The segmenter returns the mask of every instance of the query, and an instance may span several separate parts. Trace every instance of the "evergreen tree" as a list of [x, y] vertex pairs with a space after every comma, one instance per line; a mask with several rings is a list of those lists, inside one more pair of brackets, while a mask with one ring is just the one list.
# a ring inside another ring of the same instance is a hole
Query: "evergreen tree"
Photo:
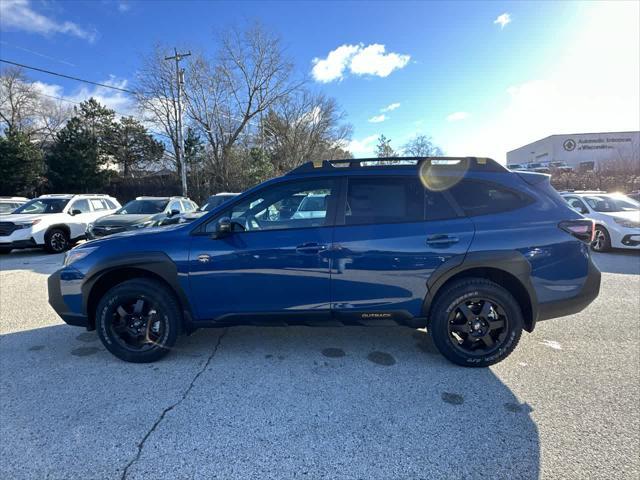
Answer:
[[8, 132], [6, 137], [0, 137], [0, 195], [6, 195], [10, 196], [19, 195], [32, 196], [42, 181], [42, 176], [44, 169], [43, 152], [34, 144], [30, 140], [27, 134], [16, 130]]
[[162, 143], [156, 140], [149, 134], [144, 126], [138, 121], [132, 117], [124, 117], [117, 123], [112, 124], [112, 129], [109, 135], [109, 149], [113, 157], [113, 161], [118, 164], [124, 177], [130, 176], [133, 169], [142, 168], [147, 164], [159, 161], [162, 157], [164, 150]]
[[57, 135], [47, 159], [48, 169], [48, 176], [51, 190], [55, 192], [86, 192], [98, 190], [106, 185], [108, 178], [108, 172], [104, 170], [100, 155], [100, 151], [98, 139], [91, 131], [84, 126], [81, 118], [73, 117]]

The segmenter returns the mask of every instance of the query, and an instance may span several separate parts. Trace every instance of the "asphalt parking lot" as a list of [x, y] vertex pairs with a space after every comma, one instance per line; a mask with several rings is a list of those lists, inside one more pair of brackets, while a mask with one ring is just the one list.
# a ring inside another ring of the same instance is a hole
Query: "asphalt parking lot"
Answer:
[[384, 479], [459, 478], [640, 478], [640, 255], [633, 253], [598, 254], [595, 260], [603, 272], [602, 291], [595, 303], [578, 315], [541, 323], [533, 334], [525, 334], [514, 354], [504, 362], [489, 369], [464, 369], [448, 363], [437, 353], [424, 331], [395, 327], [362, 328], [246, 327], [200, 331], [179, 341], [175, 352], [157, 364], [137, 365], [120, 362], [103, 349], [94, 333], [64, 325], [47, 303], [46, 277], [61, 264], [61, 258], [32, 251], [0, 256], [0, 478], [25, 479], [295, 478]]

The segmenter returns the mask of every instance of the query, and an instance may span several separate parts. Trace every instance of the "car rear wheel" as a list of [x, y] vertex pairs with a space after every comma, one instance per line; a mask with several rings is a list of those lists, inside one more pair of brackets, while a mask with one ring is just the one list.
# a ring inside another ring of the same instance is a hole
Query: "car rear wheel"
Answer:
[[69, 249], [71, 245], [68, 233], [64, 230], [55, 228], [48, 231], [45, 236], [45, 250], [50, 253], [61, 253]]
[[122, 360], [135, 363], [146, 363], [155, 361], [167, 355], [176, 342], [181, 323], [182, 317], [178, 302], [172, 292], [160, 282], [148, 279], [134, 279], [117, 285], [109, 290], [100, 300], [96, 310], [96, 326], [99, 337], [107, 350]]
[[608, 232], [604, 227], [600, 225], [596, 225], [594, 232], [594, 239], [591, 245], [592, 249], [597, 252], [605, 252], [611, 250], [611, 243], [610, 236]]
[[469, 278], [454, 282], [439, 295], [433, 307], [428, 329], [438, 350], [449, 360], [461, 366], [476, 367], [484, 367], [497, 363], [504, 359], [515, 349], [522, 334], [523, 324], [522, 312], [518, 303], [506, 289], [488, 280], [477, 278]]

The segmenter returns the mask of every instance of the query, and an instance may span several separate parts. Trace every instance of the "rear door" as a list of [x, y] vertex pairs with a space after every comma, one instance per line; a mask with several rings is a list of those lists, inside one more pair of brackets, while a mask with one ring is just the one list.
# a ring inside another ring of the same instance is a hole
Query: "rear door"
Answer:
[[74, 200], [67, 210], [71, 213], [75, 211], [78, 212], [70, 217], [70, 221], [68, 223], [70, 230], [70, 235], [72, 239], [74, 239], [85, 235], [87, 225], [94, 220], [95, 215], [90, 205], [89, 199], [85, 198]]
[[427, 290], [427, 280], [435, 270], [450, 259], [461, 262], [472, 240], [474, 231], [472, 222], [456, 213], [448, 200], [447, 194], [426, 189], [416, 174], [396, 177], [368, 175], [347, 177], [345, 183], [336, 221], [332, 251], [332, 311], [337, 317], [361, 321], [369, 319], [375, 321], [386, 318], [419, 316]]

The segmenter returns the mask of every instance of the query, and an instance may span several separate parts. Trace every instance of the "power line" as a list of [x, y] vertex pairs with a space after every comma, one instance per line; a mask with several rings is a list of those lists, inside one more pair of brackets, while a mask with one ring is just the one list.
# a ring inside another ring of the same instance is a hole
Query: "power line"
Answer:
[[111, 85], [104, 84], [72, 76], [51, 71], [7, 60], [0, 58], [0, 62], [44, 73], [85, 83], [120, 91], [136, 95], [134, 91], [118, 87]]

